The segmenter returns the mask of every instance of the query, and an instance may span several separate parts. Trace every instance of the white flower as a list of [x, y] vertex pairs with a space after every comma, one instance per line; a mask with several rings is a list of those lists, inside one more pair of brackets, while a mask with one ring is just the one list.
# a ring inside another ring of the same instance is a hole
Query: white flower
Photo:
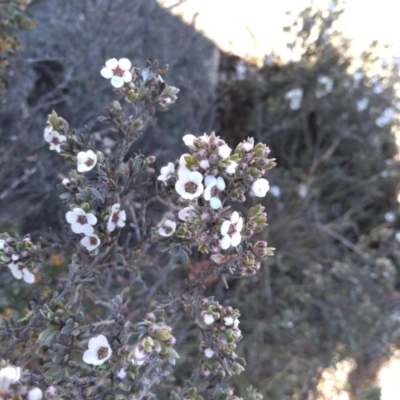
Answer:
[[252, 190], [254, 195], [258, 197], [265, 197], [265, 196], [269, 189], [269, 183], [266, 179], [262, 178], [260, 178], [253, 182], [251, 189]]
[[134, 358], [131, 360], [132, 364], [137, 365], [143, 365], [148, 358], [149, 356], [142, 345], [139, 345], [134, 348]]
[[205, 133], [197, 139], [201, 140], [204, 143], [208, 144], [210, 139], [210, 137]]
[[67, 212], [66, 217], [67, 223], [71, 224], [71, 228], [73, 232], [78, 234], [82, 233], [86, 235], [92, 235], [94, 231], [93, 227], [97, 222], [96, 216], [90, 213], [86, 213], [83, 209], [76, 207], [71, 211]]
[[302, 183], [298, 186], [298, 188], [297, 190], [299, 197], [304, 198], [306, 198], [308, 194], [308, 186], [306, 184]]
[[207, 325], [212, 325], [215, 321], [215, 319], [213, 315], [211, 314], [204, 314], [203, 317], [204, 323]]
[[330, 77], [326, 76], [322, 76], [317, 78], [318, 84], [318, 86], [316, 90], [316, 97], [319, 99], [333, 91], [333, 81]]
[[29, 270], [25, 264], [21, 263], [17, 263], [11, 262], [8, 266], [12, 274], [15, 278], [19, 280], [23, 278], [24, 281], [28, 283], [34, 283], [35, 279], [35, 277], [33, 273]]
[[118, 371], [117, 376], [118, 378], [122, 380], [127, 376], [127, 374], [124, 368], [122, 368]]
[[210, 359], [211, 358], [213, 357], [214, 353], [214, 351], [210, 348], [206, 348], [204, 351], [205, 357]]
[[189, 221], [193, 220], [194, 216], [195, 216], [194, 212], [194, 208], [193, 206], [189, 206], [180, 210], [178, 214], [179, 219], [180, 219], [183, 221]]
[[14, 262], [15, 261], [19, 260], [19, 255], [17, 254], [12, 254], [11, 258]]
[[233, 212], [230, 220], [225, 220], [221, 226], [221, 230], [222, 239], [220, 240], [220, 244], [221, 248], [225, 250], [232, 246], [235, 247], [239, 245], [241, 241], [241, 236], [240, 232], [242, 231], [243, 225], [243, 218], [239, 216], [239, 212]]
[[214, 209], [218, 209], [222, 207], [222, 203], [218, 196], [221, 191], [225, 190], [226, 186], [225, 182], [221, 176], [217, 178], [213, 176], [209, 175], [205, 177], [205, 185], [206, 187], [204, 191], [204, 199], [210, 202], [210, 207]]
[[396, 214], [394, 212], [390, 211], [388, 212], [386, 212], [384, 216], [385, 220], [390, 223], [394, 223], [395, 222], [397, 218], [396, 219]]
[[191, 134], [187, 134], [183, 136], [183, 140], [186, 146], [191, 147], [193, 146], [194, 142], [197, 138], [197, 137]]
[[44, 135], [46, 138], [46, 134], [47, 134], [54, 130], [54, 128], [51, 122], [49, 121], [47, 121], [44, 131]]
[[0, 250], [4, 250], [6, 245], [6, 241], [4, 239], [0, 239]]
[[202, 159], [199, 163], [199, 166], [203, 169], [208, 169], [210, 167], [210, 163], [209, 160], [205, 159], [203, 161]]
[[387, 107], [383, 112], [375, 121], [375, 124], [380, 127], [382, 127], [389, 124], [392, 120], [395, 112], [395, 109], [392, 107]]
[[280, 197], [281, 193], [281, 190], [279, 186], [278, 186], [275, 185], [270, 187], [270, 191], [271, 195], [273, 195], [275, 197]]
[[89, 235], [85, 236], [80, 240], [80, 244], [84, 247], [89, 251], [93, 251], [95, 249], [99, 246], [101, 242], [98, 236], [94, 234]]
[[45, 141], [49, 143], [50, 145], [49, 149], [53, 151], [54, 150], [59, 153], [61, 152], [61, 143], [66, 142], [66, 136], [62, 135], [58, 132], [54, 130], [49, 131], [49, 128], [46, 127], [44, 134], [44, 137]]
[[159, 180], [164, 182], [168, 180], [175, 171], [175, 168], [173, 163], [171, 162], [169, 162], [167, 166], [162, 167], [160, 171], [160, 175], [156, 178]]
[[179, 171], [179, 180], [176, 182], [175, 187], [176, 190], [181, 197], [188, 200], [192, 200], [198, 197], [203, 193], [204, 187], [202, 183], [203, 178], [202, 174], [196, 171], [192, 172], [188, 170]]
[[232, 150], [228, 145], [224, 144], [226, 145], [219, 146], [218, 149], [218, 154], [220, 158], [225, 159], [229, 157], [231, 153]]
[[368, 107], [369, 103], [369, 99], [368, 98], [364, 98], [357, 101], [357, 111], [360, 112], [365, 111]]
[[21, 368], [10, 365], [0, 369], [0, 392], [7, 392], [10, 385], [15, 383], [18, 382], [21, 376]]
[[101, 73], [102, 76], [107, 79], [111, 79], [111, 84], [116, 88], [120, 88], [126, 83], [132, 81], [132, 75], [130, 71], [131, 67], [131, 62], [126, 58], [122, 58], [118, 60], [115, 58], [106, 61], [105, 65], [106, 66], [102, 68]]
[[245, 151], [246, 152], [250, 152], [254, 147], [254, 139], [252, 138], [248, 138], [247, 141], [243, 142], [243, 144], [242, 146]]
[[353, 77], [354, 81], [358, 84], [363, 78], [364, 77], [364, 73], [360, 70], [358, 70], [353, 73]]
[[228, 317], [224, 317], [224, 324], [225, 326], [229, 326], [233, 325], [234, 321], [233, 317], [229, 316]]
[[159, 228], [158, 232], [161, 236], [165, 237], [169, 237], [170, 236], [175, 232], [176, 228], [176, 222], [174, 222], [170, 220], [166, 220], [162, 223], [164, 224]]
[[179, 160], [178, 178], [180, 178], [183, 173], [184, 176], [187, 172], [191, 172], [188, 168], [187, 169], [185, 157], [189, 156], [190, 158], [190, 154], [186, 153], [184, 154], [182, 154]]
[[71, 183], [70, 179], [66, 178], [64, 178], [61, 183], [63, 184], [61, 185], [67, 186]]
[[29, 391], [27, 395], [27, 400], [41, 400], [43, 397], [43, 393], [41, 389], [36, 387], [30, 390]]
[[91, 150], [86, 151], [88, 152], [79, 152], [77, 155], [77, 168], [78, 172], [84, 172], [89, 171], [94, 168], [97, 162], [97, 155]]
[[285, 94], [285, 99], [290, 101], [289, 105], [292, 110], [296, 110], [300, 108], [301, 106], [303, 95], [303, 90], [299, 88], [296, 88], [289, 91]]
[[107, 226], [107, 230], [110, 232], [114, 231], [117, 226], [121, 228], [125, 226], [126, 217], [126, 213], [124, 210], [120, 211], [120, 204], [117, 203], [112, 206], [111, 210], [111, 214], [108, 221]]
[[238, 163], [234, 161], [229, 161], [229, 165], [225, 168], [225, 172], [230, 174], [234, 174], [235, 173], [238, 166]]
[[101, 365], [111, 357], [112, 351], [107, 339], [104, 335], [99, 335], [94, 337], [89, 340], [88, 346], [88, 350], [85, 351], [83, 355], [83, 361], [88, 364], [97, 365]]

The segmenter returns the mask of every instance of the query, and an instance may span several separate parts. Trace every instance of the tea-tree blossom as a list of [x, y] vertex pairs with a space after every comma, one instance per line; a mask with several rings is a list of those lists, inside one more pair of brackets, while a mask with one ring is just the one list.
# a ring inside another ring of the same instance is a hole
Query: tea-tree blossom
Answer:
[[316, 97], [319, 99], [333, 91], [333, 86], [334, 82], [333, 81], [330, 77], [326, 76], [321, 76], [317, 78], [318, 84], [316, 91]]
[[89, 251], [93, 251], [94, 250], [99, 246], [101, 242], [98, 236], [94, 234], [83, 237], [80, 241], [80, 244], [84, 247]]
[[204, 351], [204, 354], [206, 358], [211, 359], [214, 355], [214, 351], [210, 348], [206, 348]]
[[0, 369], [0, 392], [3, 393], [7, 392], [11, 384], [18, 382], [21, 376], [21, 368], [10, 365]]
[[215, 321], [215, 319], [213, 315], [211, 314], [205, 313], [207, 314], [203, 314], [203, 319], [205, 324], [208, 325], [212, 325]]
[[252, 138], [248, 138], [247, 141], [242, 143], [242, 147], [245, 151], [246, 152], [250, 152], [254, 147], [254, 139]]
[[16, 262], [12, 262], [8, 264], [8, 266], [12, 274], [15, 278], [19, 280], [22, 279], [26, 282], [28, 283], [32, 283], [36, 280], [34, 275], [28, 268], [25, 264]]
[[186, 146], [191, 147], [193, 146], [194, 142], [197, 138], [197, 137], [191, 134], [187, 134], [183, 136], [183, 140]]
[[218, 209], [222, 207], [222, 203], [219, 197], [219, 193], [224, 190], [225, 190], [226, 186], [224, 179], [221, 177], [216, 177], [209, 175], [205, 179], [205, 185], [206, 187], [204, 191], [204, 199], [210, 202], [210, 207], [214, 209]]
[[121, 368], [117, 373], [117, 377], [122, 380], [127, 376], [127, 373], [124, 368]]
[[71, 228], [73, 232], [78, 234], [82, 233], [86, 235], [92, 235], [94, 231], [93, 227], [97, 222], [96, 216], [90, 213], [86, 213], [82, 208], [76, 207], [71, 211], [67, 212], [66, 217], [67, 223], [71, 224]]
[[272, 196], [276, 197], [280, 197], [281, 193], [281, 190], [279, 186], [275, 185], [270, 187], [270, 192]]
[[77, 155], [77, 168], [78, 172], [85, 172], [89, 171], [93, 169], [97, 162], [97, 155], [91, 150], [89, 150], [85, 152], [79, 152]]
[[108, 220], [107, 226], [107, 230], [110, 232], [114, 231], [116, 227], [120, 227], [121, 228], [125, 226], [126, 217], [126, 213], [124, 210], [120, 211], [120, 204], [117, 203], [113, 205], [111, 210], [111, 214]]
[[131, 361], [133, 363], [132, 364], [141, 366], [142, 365], [146, 362], [149, 357], [149, 353], [147, 353], [142, 344], [135, 346], [133, 353], [133, 357]]
[[112, 351], [107, 339], [104, 335], [99, 335], [94, 337], [89, 340], [88, 346], [88, 350], [85, 351], [83, 355], [83, 361], [88, 364], [97, 365], [101, 365], [111, 357]]
[[269, 189], [269, 183], [266, 179], [262, 178], [260, 178], [253, 182], [251, 189], [254, 195], [258, 197], [265, 197], [265, 196]]
[[232, 149], [227, 145], [225, 144], [223, 145], [218, 147], [218, 154], [220, 158], [225, 159], [229, 157], [231, 153]]
[[116, 88], [121, 88], [124, 84], [132, 81], [132, 75], [130, 71], [131, 67], [131, 62], [126, 58], [122, 58], [118, 60], [115, 58], [106, 61], [105, 65], [106, 66], [102, 68], [101, 73], [102, 76], [107, 79], [111, 79], [111, 84]]
[[230, 220], [225, 220], [222, 224], [220, 232], [221, 232], [222, 238], [220, 241], [221, 248], [225, 250], [232, 246], [235, 247], [239, 245], [242, 238], [241, 233], [243, 226], [243, 218], [238, 215], [240, 214], [236, 211], [232, 213]]
[[238, 166], [238, 163], [234, 161], [229, 161], [229, 165], [225, 168], [225, 172], [230, 174], [234, 174], [235, 173]]
[[180, 219], [183, 221], [191, 221], [194, 217], [195, 216], [194, 211], [195, 210], [193, 206], [189, 206], [181, 209], [178, 214], [179, 219]]
[[289, 91], [285, 94], [285, 99], [289, 100], [290, 104], [289, 105], [292, 110], [296, 110], [300, 108], [301, 106], [303, 95], [303, 90], [299, 88], [296, 88]]
[[183, 199], [192, 200], [198, 197], [203, 193], [204, 187], [202, 183], [203, 178], [202, 174], [196, 171], [192, 172], [188, 170], [179, 171], [179, 180], [175, 183], [175, 188], [178, 193]]
[[162, 225], [159, 229], [158, 232], [161, 236], [168, 237], [172, 235], [175, 232], [176, 228], [176, 222], [172, 221], [167, 219], [167, 220], [164, 221]]
[[395, 109], [392, 107], [387, 107], [383, 112], [375, 121], [376, 125], [380, 127], [382, 127], [389, 124], [392, 120], [395, 113]]
[[362, 112], [366, 110], [368, 107], [369, 103], [369, 99], [367, 98], [363, 98], [357, 101], [357, 110], [358, 112]]
[[35, 387], [28, 391], [27, 398], [27, 400], [41, 400], [43, 397], [43, 393], [41, 389], [37, 387]]
[[160, 171], [160, 175], [156, 178], [159, 180], [165, 182], [168, 180], [175, 171], [174, 163], [170, 162], [167, 165], [167, 166], [162, 167]]
[[47, 126], [44, 132], [44, 137], [45, 141], [49, 143], [50, 145], [49, 149], [52, 151], [54, 150], [59, 153], [61, 152], [61, 144], [66, 141], [66, 137], [65, 135], [61, 135], [58, 131], [53, 130], [51, 124], [51, 131]]

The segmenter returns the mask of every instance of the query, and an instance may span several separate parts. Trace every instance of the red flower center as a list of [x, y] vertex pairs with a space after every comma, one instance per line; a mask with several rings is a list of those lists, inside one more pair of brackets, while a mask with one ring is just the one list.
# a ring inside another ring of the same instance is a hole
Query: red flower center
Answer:
[[106, 358], [108, 353], [108, 348], [106, 347], [100, 347], [97, 351], [97, 355], [99, 360]]
[[118, 222], [119, 218], [120, 211], [117, 211], [113, 213], [112, 217], [112, 221], [115, 225]]
[[125, 71], [123, 70], [118, 66], [113, 70], [114, 75], [121, 77], [123, 76]]
[[197, 188], [197, 184], [196, 184], [193, 182], [187, 182], [185, 185], [185, 190], [187, 193], [194, 194], [196, 192]]
[[88, 223], [87, 218], [87, 217], [83, 215], [79, 215], [77, 218], [77, 222], [83, 225], [87, 224]]

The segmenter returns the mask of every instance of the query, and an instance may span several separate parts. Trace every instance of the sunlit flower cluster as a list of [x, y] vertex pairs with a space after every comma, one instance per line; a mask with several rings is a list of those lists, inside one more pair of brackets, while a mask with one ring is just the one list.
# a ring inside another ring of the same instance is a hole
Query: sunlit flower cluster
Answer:
[[153, 357], [162, 360], [167, 360], [170, 364], [175, 365], [175, 361], [179, 356], [172, 346], [176, 343], [175, 337], [171, 334], [172, 328], [164, 323], [162, 318], [157, 318], [153, 312], [146, 315], [146, 320], [138, 325], [138, 329], [142, 332], [139, 342], [134, 346], [129, 358], [133, 366], [140, 367], [149, 361]]
[[59, 153], [61, 152], [61, 146], [63, 142], [66, 142], [66, 136], [62, 134], [55, 130], [51, 122], [49, 121], [48, 121], [45, 128], [44, 133], [44, 138], [46, 142], [50, 144], [49, 148], [50, 150], [55, 151]]
[[71, 229], [74, 233], [79, 234], [84, 234], [85, 236], [81, 239], [80, 244], [84, 247], [89, 251], [95, 250], [100, 244], [100, 240], [98, 236], [94, 233], [94, 226], [98, 223], [97, 217], [93, 214], [88, 212], [81, 208], [77, 207], [73, 207], [72, 211], [67, 211], [66, 218], [67, 222], [71, 225]]
[[31, 242], [29, 235], [28, 235], [23, 238], [18, 240], [8, 236], [6, 233], [1, 235], [5, 238], [0, 239], [0, 263], [7, 266], [15, 279], [24, 281], [31, 284], [35, 282], [35, 276], [32, 271], [35, 267], [36, 262], [35, 259], [38, 247]]
[[[154, 231], [160, 243], [174, 245], [179, 244], [180, 248], [189, 249], [190, 242], [196, 244], [201, 252], [208, 252], [217, 253], [234, 249], [240, 252], [239, 248], [243, 241], [262, 229], [266, 221], [266, 214], [262, 212], [254, 221], [251, 216], [248, 220], [238, 212], [230, 209], [231, 202], [245, 202], [247, 194], [261, 198], [265, 196], [269, 189], [269, 183], [263, 176], [267, 170], [274, 166], [273, 160], [268, 159], [269, 149], [262, 143], [255, 144], [252, 138], [242, 142], [235, 149], [231, 148], [213, 132], [209, 135], [205, 134], [199, 137], [189, 134], [183, 136], [183, 141], [189, 147], [189, 152], [182, 155], [175, 165], [171, 163], [162, 168], [158, 179], [164, 183], [165, 190], [177, 194], [170, 198], [176, 202], [176, 214], [169, 213]], [[247, 272], [254, 271], [258, 268], [258, 262], [255, 258], [249, 269], [245, 268]], [[248, 259], [245, 264], [249, 265]], [[243, 264], [238, 262], [238, 266]]]
[[[221, 305], [212, 298], [203, 298], [200, 302], [199, 316], [197, 320], [198, 325], [208, 334], [203, 335], [204, 339], [201, 347], [205, 358], [201, 368], [203, 373], [208, 374], [206, 371], [214, 374], [219, 372], [225, 368], [225, 363], [226, 362], [233, 362], [232, 369], [238, 374], [243, 371], [243, 367], [234, 361], [237, 357], [234, 351], [237, 347], [237, 343], [242, 337], [239, 327], [239, 320], [240, 314], [238, 310], [229, 306], [225, 307]], [[224, 357], [227, 359], [223, 362]]]

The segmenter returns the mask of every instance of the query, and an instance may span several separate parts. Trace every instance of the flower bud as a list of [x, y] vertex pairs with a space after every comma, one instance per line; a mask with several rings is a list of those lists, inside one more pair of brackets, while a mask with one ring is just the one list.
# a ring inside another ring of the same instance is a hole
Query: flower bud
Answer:
[[152, 156], [148, 156], [144, 161], [144, 164], [147, 165], [151, 164], [155, 162], [156, 158], [153, 154]]
[[47, 398], [53, 398], [57, 397], [58, 393], [58, 391], [56, 387], [54, 386], [50, 386], [46, 389], [45, 393]]
[[150, 312], [152, 313], [147, 313], [145, 317], [146, 320], [151, 322], [155, 322], [156, 321], [156, 317], [154, 313]]
[[156, 334], [159, 330], [160, 327], [156, 324], [151, 324], [153, 325], [150, 325], [148, 329], [148, 333], [152, 336]]
[[211, 154], [209, 158], [210, 163], [215, 165], [216, 164], [218, 163], [218, 155], [216, 154]]

